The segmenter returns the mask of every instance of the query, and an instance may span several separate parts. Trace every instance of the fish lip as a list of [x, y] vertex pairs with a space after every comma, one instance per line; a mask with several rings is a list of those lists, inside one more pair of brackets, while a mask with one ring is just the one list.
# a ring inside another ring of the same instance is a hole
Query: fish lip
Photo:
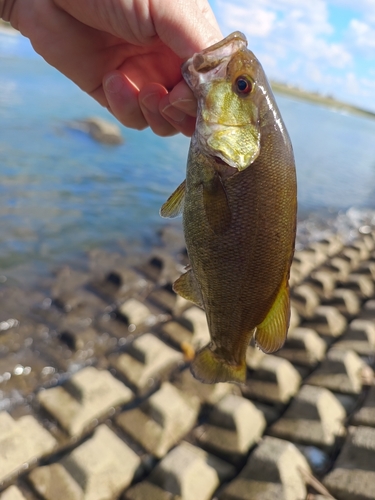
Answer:
[[[244, 34], [239, 31], [237, 31], [227, 36], [227, 37], [199, 52], [194, 54], [182, 64], [181, 69], [183, 73], [188, 70], [189, 70], [188, 66], [192, 63], [196, 71], [199, 71], [196, 66], [199, 65], [199, 58], [203, 61], [205, 55], [212, 55], [212, 53], [217, 51], [222, 48], [228, 46], [233, 42], [240, 42], [241, 46], [244, 43], [247, 48], [247, 40]], [[224, 57], [218, 59], [216, 65], [220, 64]], [[196, 64], [194, 64], [194, 59], [196, 60]]]
[[217, 78], [221, 73], [225, 72], [228, 61], [233, 57], [233, 54], [242, 49], [247, 47], [247, 41], [245, 35], [237, 31], [215, 44], [195, 54], [183, 63], [181, 67], [182, 75], [189, 86], [194, 92], [200, 84], [211, 80], [213, 76]]

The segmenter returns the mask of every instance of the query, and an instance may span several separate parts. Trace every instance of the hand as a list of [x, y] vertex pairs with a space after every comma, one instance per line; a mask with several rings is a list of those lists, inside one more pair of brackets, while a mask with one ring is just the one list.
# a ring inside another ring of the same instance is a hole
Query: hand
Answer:
[[35, 50], [48, 62], [72, 80], [82, 89], [111, 111], [116, 118], [127, 127], [141, 130], [149, 126], [157, 135], [166, 136], [181, 132], [188, 136], [193, 133], [195, 125], [196, 103], [192, 93], [182, 78], [180, 69], [181, 63], [193, 54], [220, 40], [222, 36], [207, 0], [5, 0], [2, 16], [30, 40]]

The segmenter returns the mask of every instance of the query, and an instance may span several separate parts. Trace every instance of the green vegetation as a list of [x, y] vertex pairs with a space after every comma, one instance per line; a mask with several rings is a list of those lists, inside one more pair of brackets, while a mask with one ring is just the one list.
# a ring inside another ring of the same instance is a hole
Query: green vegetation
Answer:
[[374, 112], [337, 100], [331, 96], [325, 96], [318, 93], [309, 92], [299, 88], [278, 82], [272, 81], [271, 83], [273, 91], [283, 94], [326, 106], [342, 111], [363, 116], [366, 116], [373, 119], [375, 118], [375, 112]]

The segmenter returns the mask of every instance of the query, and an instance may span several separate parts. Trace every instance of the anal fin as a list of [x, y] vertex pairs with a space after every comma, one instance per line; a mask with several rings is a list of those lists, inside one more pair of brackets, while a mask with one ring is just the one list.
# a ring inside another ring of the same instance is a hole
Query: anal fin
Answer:
[[280, 349], [283, 345], [286, 339], [289, 325], [290, 313], [289, 287], [287, 281], [284, 281], [272, 306], [266, 317], [261, 324], [257, 326], [255, 337], [256, 343], [261, 350], [266, 353], [272, 353]]
[[182, 213], [184, 205], [185, 192], [186, 186], [186, 180], [184, 180], [176, 189], [162, 206], [160, 210], [160, 215], [165, 218], [174, 218], [178, 216]]
[[204, 308], [203, 302], [200, 290], [193, 271], [194, 270], [190, 269], [185, 273], [183, 274], [177, 279], [173, 285], [173, 290], [177, 293], [182, 297], [193, 302], [200, 307]]

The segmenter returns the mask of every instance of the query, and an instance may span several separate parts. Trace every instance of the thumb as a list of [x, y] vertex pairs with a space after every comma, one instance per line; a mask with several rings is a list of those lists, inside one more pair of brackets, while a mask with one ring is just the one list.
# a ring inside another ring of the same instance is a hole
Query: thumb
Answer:
[[209, 4], [206, 0], [175, 0], [171, 3], [164, 0], [155, 0], [150, 3], [151, 14], [154, 24], [155, 30], [160, 39], [176, 53], [180, 58], [185, 59], [215, 43], [222, 39], [223, 37], [213, 12]]

